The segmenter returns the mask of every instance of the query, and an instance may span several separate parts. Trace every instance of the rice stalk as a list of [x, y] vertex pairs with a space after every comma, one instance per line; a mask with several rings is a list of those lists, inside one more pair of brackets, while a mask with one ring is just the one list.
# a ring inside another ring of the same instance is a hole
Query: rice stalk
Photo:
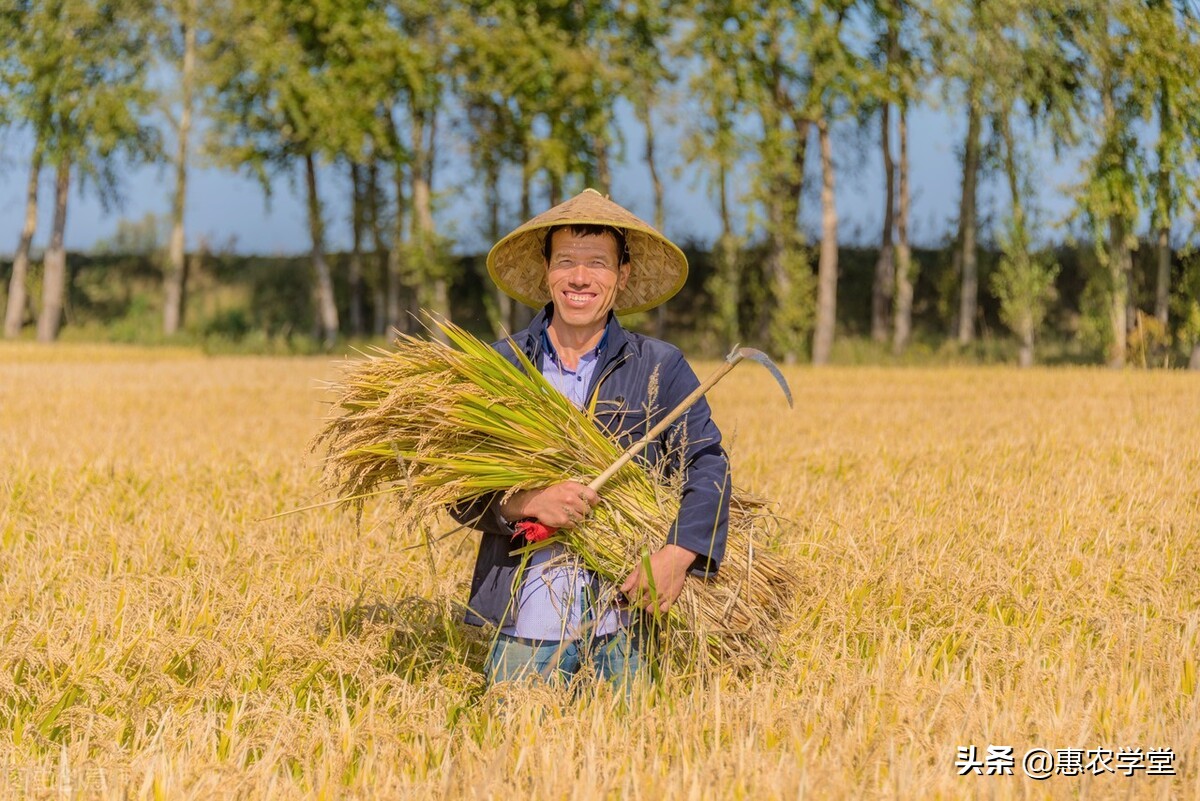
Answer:
[[[518, 350], [519, 368], [492, 348], [451, 323], [436, 322], [452, 345], [401, 335], [394, 350], [374, 349], [366, 359], [349, 363], [326, 424], [313, 445], [327, 450], [324, 484], [340, 498], [353, 499], [383, 491], [395, 495], [405, 523], [420, 523], [442, 508], [493, 494], [542, 487], [568, 479], [587, 484], [616, 460], [622, 452], [620, 446], [554, 388]], [[765, 547], [778, 522], [762, 500], [734, 488], [725, 556], [716, 577], [689, 580], [663, 625], [676, 657], [689, 650], [689, 643], [701, 642], [708, 654], [725, 662], [757, 664], [769, 653], [796, 591], [795, 574]], [[608, 582], [619, 583], [645, 555], [661, 546], [678, 512], [681, 476], [669, 477], [634, 459], [601, 488], [601, 500], [590, 515], [572, 529], [560, 530], [549, 541], [563, 542], [593, 571]]]

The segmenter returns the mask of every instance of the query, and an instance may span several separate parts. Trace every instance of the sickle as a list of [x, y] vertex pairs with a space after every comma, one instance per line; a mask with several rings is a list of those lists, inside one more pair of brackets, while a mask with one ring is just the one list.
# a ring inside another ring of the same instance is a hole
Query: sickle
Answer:
[[[689, 409], [740, 362], [747, 359], [757, 362], [768, 369], [779, 384], [786, 397], [789, 407], [793, 408], [793, 399], [788, 385], [780, 370], [764, 352], [751, 348], [734, 347], [721, 366], [640, 439], [634, 443], [608, 468], [588, 485], [590, 489], [598, 492], [606, 482], [669, 426]], [[521, 535], [529, 542], [538, 542], [550, 536], [557, 531], [535, 520], [524, 520], [515, 524], [515, 537]]]

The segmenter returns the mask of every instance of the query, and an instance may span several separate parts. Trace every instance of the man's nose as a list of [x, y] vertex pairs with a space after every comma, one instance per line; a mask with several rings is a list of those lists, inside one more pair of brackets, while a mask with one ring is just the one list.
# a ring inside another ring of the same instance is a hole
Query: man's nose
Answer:
[[586, 266], [580, 263], [577, 263], [572, 266], [568, 275], [568, 279], [571, 285], [576, 286], [586, 286], [590, 281], [590, 275]]

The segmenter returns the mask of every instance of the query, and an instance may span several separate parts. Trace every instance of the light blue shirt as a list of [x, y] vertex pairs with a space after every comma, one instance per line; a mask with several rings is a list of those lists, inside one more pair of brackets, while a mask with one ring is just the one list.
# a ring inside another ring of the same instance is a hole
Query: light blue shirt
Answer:
[[[614, 607], [616, 588], [599, 587], [600, 597], [593, 597], [598, 584], [591, 573], [583, 568], [576, 557], [563, 544], [555, 543], [538, 550], [531, 557], [519, 590], [514, 597], [515, 623], [500, 629], [506, 635], [539, 640], [574, 640], [613, 633], [628, 623], [628, 612]], [[548, 336], [543, 333], [541, 371], [548, 382], [580, 409], [586, 404], [588, 388], [606, 343], [605, 337], [595, 349], [583, 355], [574, 371], [562, 364]]]

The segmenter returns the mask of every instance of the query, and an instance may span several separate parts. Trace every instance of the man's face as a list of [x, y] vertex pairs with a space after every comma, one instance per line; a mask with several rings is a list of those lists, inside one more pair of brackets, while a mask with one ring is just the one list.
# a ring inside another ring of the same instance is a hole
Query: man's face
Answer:
[[613, 307], [617, 293], [625, 287], [630, 271], [629, 264], [620, 264], [615, 237], [609, 234], [578, 236], [568, 229], [562, 229], [554, 232], [547, 266], [550, 295], [555, 308], [555, 321], [570, 327], [591, 331], [603, 328], [608, 313]]

